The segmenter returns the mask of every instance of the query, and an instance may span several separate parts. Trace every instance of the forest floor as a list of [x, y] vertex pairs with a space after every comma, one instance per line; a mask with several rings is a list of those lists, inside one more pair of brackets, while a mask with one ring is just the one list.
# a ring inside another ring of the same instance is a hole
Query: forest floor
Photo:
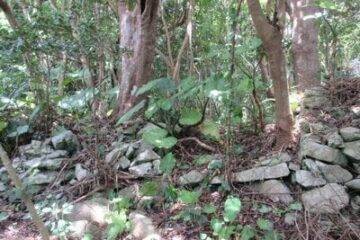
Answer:
[[[201, 185], [202, 193], [199, 200], [201, 206], [214, 206], [216, 214], [219, 218], [223, 215], [221, 210], [228, 195], [238, 196], [241, 200], [241, 213], [236, 221], [235, 231], [242, 231], [238, 226], [259, 226], [258, 219], [265, 218], [270, 221], [272, 229], [276, 230], [284, 239], [359, 239], [360, 216], [358, 211], [354, 211], [353, 206], [348, 206], [339, 214], [316, 214], [310, 213], [297, 205], [290, 205], [279, 202], [274, 202], [269, 198], [258, 193], [252, 183], [240, 184], [230, 182], [228, 186], [207, 186]], [[142, 209], [150, 218], [163, 239], [172, 239], [177, 240], [184, 239], [198, 239], [202, 233], [212, 237], [213, 231], [210, 215], [195, 212], [186, 220], [181, 217], [187, 207], [177, 201], [170, 204], [160, 197], [148, 207]], [[203, 143], [215, 150], [212, 155], [220, 154], [227, 157], [223, 172], [226, 177], [230, 179], [233, 172], [240, 171], [254, 165], [259, 157], [266, 156], [271, 153], [275, 142], [276, 131], [270, 124], [262, 134], [255, 135], [254, 133], [237, 130], [233, 144], [242, 147], [241, 154], [226, 154], [226, 144], [203, 140]], [[136, 184], [141, 185], [149, 179], [145, 178], [137, 179], [126, 173], [114, 174], [106, 169], [100, 169], [97, 176], [75, 185], [62, 186], [61, 191], [69, 202], [80, 202], [90, 198], [100, 192], [108, 197], [110, 191], [117, 187], [124, 188]], [[35, 228], [26, 215], [19, 201], [10, 203], [0, 198], [0, 211], [7, 213], [7, 219], [0, 221], [0, 239], [15, 240], [21, 239], [26, 240], [40, 239]], [[74, 163], [82, 163], [91, 159], [95, 166], [99, 156], [94, 151], [98, 145], [102, 145], [109, 150], [116, 137], [116, 133], [111, 126], [104, 126], [97, 128], [98, 133], [96, 138], [80, 134], [85, 129], [97, 126], [72, 126], [68, 128], [75, 132], [81, 143], [88, 145], [72, 157], [72, 162], [67, 166], [63, 166], [62, 170], [71, 168]], [[191, 142], [185, 142], [176, 146], [174, 153], [183, 166], [189, 166], [202, 172], [206, 167], [194, 164], [195, 156], [202, 154], [209, 154], [209, 151]], [[327, 91], [332, 92], [333, 100], [343, 104], [341, 107], [346, 109], [357, 104], [358, 91], [354, 95], [352, 86], [333, 86], [329, 85]], [[308, 121], [313, 122], [320, 121], [340, 128], [348, 125], [354, 120], [350, 117], [335, 118], [321, 108], [318, 113], [308, 116]], [[298, 143], [300, 136], [296, 136], [296, 141], [285, 149], [295, 164], [301, 164], [298, 155], [299, 148]], [[301, 202], [302, 188], [298, 185], [288, 184], [295, 204]], [[175, 168], [168, 181], [175, 183], [186, 172], [188, 168]], [[274, 235], [266, 235], [267, 228], [255, 230], [260, 235], [255, 239], [281, 239]], [[291, 225], [284, 216], [291, 216], [296, 216]], [[33, 199], [37, 201], [44, 199], [44, 193], [41, 193]], [[291, 176], [282, 179], [286, 182], [291, 183]], [[59, 194], [59, 189], [53, 188], [53, 195]], [[156, 180], [165, 181], [160, 176]], [[102, 226], [98, 226], [104, 231], [107, 229]], [[125, 239], [125, 235], [117, 239]], [[244, 239], [239, 237], [230, 239]], [[48, 190], [45, 194], [51, 194]], [[189, 211], [198, 210], [194, 208]]]

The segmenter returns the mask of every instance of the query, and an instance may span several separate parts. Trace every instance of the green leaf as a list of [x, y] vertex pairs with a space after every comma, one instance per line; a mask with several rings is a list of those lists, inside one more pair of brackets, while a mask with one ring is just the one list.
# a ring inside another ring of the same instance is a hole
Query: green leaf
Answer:
[[140, 193], [144, 196], [156, 196], [158, 193], [160, 188], [158, 183], [153, 181], [148, 181], [150, 182], [145, 182], [142, 186], [140, 190]]
[[211, 226], [215, 236], [218, 236], [225, 223], [224, 222], [219, 220], [219, 219], [214, 218], [214, 219], [211, 220]]
[[260, 229], [263, 230], [269, 231], [269, 230], [273, 229], [273, 223], [266, 219], [260, 218], [257, 220], [257, 224]]
[[177, 139], [174, 137], [166, 137], [167, 133], [168, 135], [167, 131], [161, 128], [155, 128], [147, 130], [143, 134], [143, 140], [152, 145], [158, 148], [162, 148], [169, 149], [173, 147], [177, 142]]
[[186, 204], [193, 204], [197, 203], [200, 196], [200, 193], [195, 191], [181, 190], [178, 195], [178, 199], [182, 202]]
[[129, 110], [119, 118], [116, 124], [117, 125], [122, 124], [129, 120], [137, 113], [143, 108], [145, 107], [146, 100], [143, 100]]
[[180, 124], [185, 126], [189, 126], [197, 124], [201, 119], [202, 118], [202, 114], [196, 110], [192, 109], [186, 109], [182, 111], [181, 114], [179, 121]]
[[241, 232], [241, 240], [249, 240], [254, 238], [255, 236], [255, 231], [251, 226], [247, 225], [245, 226], [244, 227]]
[[157, 143], [153, 146], [155, 146], [159, 148], [169, 149], [176, 145], [177, 141], [178, 140], [174, 137], [168, 137], [163, 139], [162, 139], [156, 142]]
[[200, 128], [201, 133], [205, 135], [215, 139], [218, 140], [220, 139], [220, 134], [218, 125], [215, 122], [208, 120], [201, 124], [199, 128]]
[[111, 223], [108, 227], [107, 232], [107, 239], [109, 240], [113, 240], [117, 239], [118, 235], [122, 234], [125, 230], [126, 228], [127, 218], [125, 210], [121, 210], [120, 212], [112, 215], [111, 218]]
[[168, 153], [161, 161], [160, 166], [160, 170], [165, 173], [167, 174], [171, 174], [172, 171], [176, 164], [176, 160], [172, 153]]
[[228, 222], [234, 221], [241, 209], [241, 202], [239, 198], [231, 196], [229, 196], [225, 202], [224, 209], [224, 220]]
[[2, 132], [5, 128], [6, 130], [7, 125], [8, 127], [8, 122], [2, 121], [0, 121], [0, 132]]
[[204, 213], [208, 214], [212, 214], [216, 212], [216, 208], [211, 204], [208, 204], [204, 205], [202, 210], [203, 210]]

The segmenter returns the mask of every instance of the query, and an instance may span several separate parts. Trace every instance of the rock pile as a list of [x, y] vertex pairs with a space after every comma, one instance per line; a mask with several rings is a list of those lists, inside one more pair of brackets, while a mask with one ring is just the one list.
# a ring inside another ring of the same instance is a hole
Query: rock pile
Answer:
[[[60, 184], [65, 179], [61, 178], [57, 179], [58, 175], [58, 172], [65, 162], [68, 161], [70, 155], [79, 148], [79, 143], [75, 135], [70, 131], [64, 131], [44, 141], [32, 140], [30, 144], [24, 145], [19, 147], [19, 156], [12, 160], [13, 165], [19, 174], [25, 185], [36, 186], [38, 190], [50, 183]], [[4, 182], [8, 181], [5, 168], [0, 168], [0, 177]], [[71, 178], [72, 173], [70, 172], [64, 178]], [[3, 191], [7, 190], [5, 187], [0, 189]]]

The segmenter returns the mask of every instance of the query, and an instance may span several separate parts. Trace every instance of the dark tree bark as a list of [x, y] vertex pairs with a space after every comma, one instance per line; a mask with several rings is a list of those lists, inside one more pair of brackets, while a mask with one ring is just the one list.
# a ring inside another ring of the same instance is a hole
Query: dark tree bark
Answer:
[[135, 104], [140, 99], [131, 94], [134, 88], [140, 87], [148, 82], [151, 78], [153, 70], [153, 65], [152, 67], [155, 51], [157, 13], [159, 5], [159, 0], [138, 0], [134, 9], [130, 9], [130, 6], [123, 0], [119, 0], [118, 5], [118, 10], [120, 21], [120, 45], [122, 53], [122, 68], [121, 79], [119, 79], [120, 87], [119, 105], [118, 112], [120, 114], [125, 112]]
[[276, 122], [279, 133], [277, 139], [277, 148], [280, 148], [284, 145], [289, 143], [293, 138], [292, 132], [293, 122], [289, 101], [289, 88], [286, 76], [285, 65], [286, 67], [285, 56], [282, 47], [283, 30], [284, 26], [283, 22], [285, 15], [285, 1], [281, 0], [277, 1], [276, 11], [277, 13], [276, 18], [271, 21], [266, 18], [258, 0], [247, 0], [250, 12], [257, 34], [262, 40], [265, 51], [267, 55], [270, 67], [270, 75], [273, 81], [274, 89]]
[[318, 29], [316, 25], [316, 15], [317, 11], [314, 0], [291, 0], [291, 4], [293, 25], [292, 48], [294, 63], [294, 72], [295, 82], [297, 83], [298, 91], [302, 92], [307, 89], [321, 85], [320, 84], [320, 64], [318, 50]]

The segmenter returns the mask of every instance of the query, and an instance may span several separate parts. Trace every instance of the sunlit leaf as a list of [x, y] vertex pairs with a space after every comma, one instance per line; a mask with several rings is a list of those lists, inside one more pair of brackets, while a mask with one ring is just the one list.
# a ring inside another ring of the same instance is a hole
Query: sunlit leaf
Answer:
[[192, 109], [186, 109], [182, 111], [181, 114], [179, 121], [180, 124], [187, 126], [195, 125], [196, 124], [201, 120], [202, 116], [202, 115], [199, 111]]
[[236, 197], [231, 196], [226, 199], [224, 206], [224, 220], [228, 222], [234, 221], [236, 218], [241, 209], [242, 204], [241, 203], [240, 199]]

